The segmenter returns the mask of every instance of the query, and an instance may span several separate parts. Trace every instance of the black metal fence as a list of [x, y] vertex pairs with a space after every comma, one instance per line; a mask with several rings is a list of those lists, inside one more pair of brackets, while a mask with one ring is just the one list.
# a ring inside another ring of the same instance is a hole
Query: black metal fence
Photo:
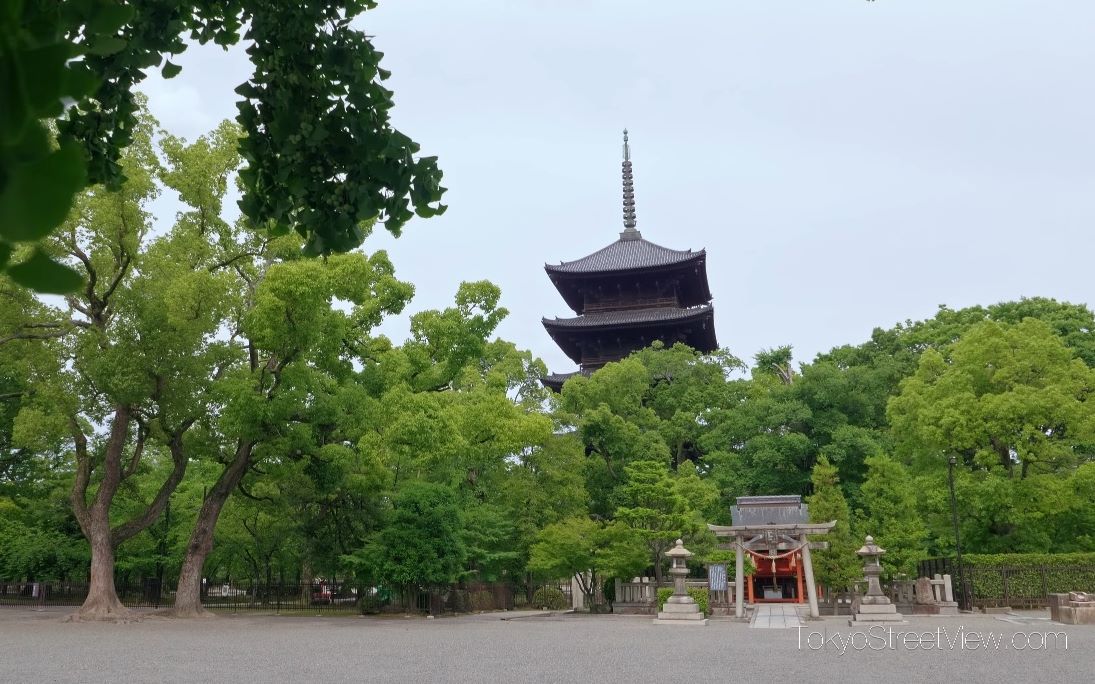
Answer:
[[[468, 583], [440, 589], [413, 589], [396, 590], [380, 587], [363, 587], [337, 583], [285, 584], [218, 583], [204, 585], [201, 604], [207, 609], [228, 612], [261, 611], [280, 613], [380, 613], [384, 612], [461, 613], [530, 607], [529, 600], [539, 586], [530, 588], [502, 583]], [[51, 606], [80, 606], [89, 591], [86, 583], [55, 582], [0, 582], [0, 606], [46, 607]], [[174, 590], [162, 587], [158, 580], [148, 579], [133, 583], [116, 583], [116, 592], [123, 605], [133, 608], [166, 608], [174, 604]]]
[[[14, 582], [0, 583], [0, 606], [77, 606], [83, 603], [88, 593], [88, 584], [59, 581], [50, 582]], [[137, 608], [159, 608], [164, 604], [165, 598], [159, 581], [155, 579], [148, 579], [139, 582], [115, 585], [120, 602], [127, 606]]]

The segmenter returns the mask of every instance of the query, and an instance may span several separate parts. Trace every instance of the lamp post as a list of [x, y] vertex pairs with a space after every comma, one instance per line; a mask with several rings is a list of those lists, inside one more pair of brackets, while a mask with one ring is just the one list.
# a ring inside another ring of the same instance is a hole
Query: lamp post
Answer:
[[962, 609], [968, 609], [961, 549], [960, 535], [954, 479], [954, 469], [957, 462], [956, 456], [952, 454], [948, 459], [948, 475], [952, 520], [954, 530], [956, 550], [957, 573], [959, 589], [959, 600]]

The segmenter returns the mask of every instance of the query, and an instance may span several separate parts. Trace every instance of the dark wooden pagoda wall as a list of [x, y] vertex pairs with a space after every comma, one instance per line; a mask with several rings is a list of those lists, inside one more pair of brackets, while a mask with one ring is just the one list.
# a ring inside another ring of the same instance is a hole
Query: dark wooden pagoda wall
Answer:
[[638, 350], [647, 347], [658, 339], [670, 347], [677, 342], [689, 343], [689, 330], [681, 328], [670, 327], [660, 331], [656, 334], [637, 334], [624, 331], [597, 336], [584, 337], [578, 342], [583, 351], [581, 365], [582, 370], [596, 370], [606, 363], [619, 360]]
[[679, 307], [678, 282], [674, 280], [664, 281], [636, 280], [632, 281], [601, 282], [594, 285], [588, 285], [583, 289], [584, 313], [595, 313], [601, 311], [664, 307]]

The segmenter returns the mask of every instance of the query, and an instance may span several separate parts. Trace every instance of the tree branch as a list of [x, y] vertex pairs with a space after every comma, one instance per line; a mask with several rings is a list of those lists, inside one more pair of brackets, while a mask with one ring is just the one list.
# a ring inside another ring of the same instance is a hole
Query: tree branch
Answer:
[[[211, 273], [226, 267], [231, 266], [237, 261], [248, 256], [256, 257], [260, 255], [260, 252], [246, 251], [221, 261], [209, 267], [208, 270]], [[244, 278], [245, 280], [250, 281], [248, 279]]]
[[111, 541], [114, 548], [147, 528], [161, 515], [170, 498], [183, 478], [188, 464], [188, 460], [183, 445], [183, 436], [197, 419], [187, 419], [172, 435], [168, 446], [172, 455], [173, 465], [172, 471], [162, 484], [153, 500], [144, 512], [119, 525], [111, 530]]
[[69, 425], [75, 444], [76, 468], [76, 476], [70, 496], [74, 514], [81, 529], [86, 536], [90, 536], [90, 517], [86, 499], [86, 495], [91, 473], [91, 465], [87, 450], [87, 440], [74, 416], [70, 416]]

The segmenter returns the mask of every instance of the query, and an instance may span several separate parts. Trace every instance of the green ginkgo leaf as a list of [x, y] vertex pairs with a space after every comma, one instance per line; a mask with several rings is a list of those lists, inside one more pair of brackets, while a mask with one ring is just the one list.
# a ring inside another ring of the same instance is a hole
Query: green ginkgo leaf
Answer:
[[84, 282], [82, 276], [74, 270], [53, 260], [46, 254], [40, 250], [35, 250], [29, 259], [8, 269], [8, 275], [18, 284], [40, 293], [53, 294], [64, 294], [77, 290]]

